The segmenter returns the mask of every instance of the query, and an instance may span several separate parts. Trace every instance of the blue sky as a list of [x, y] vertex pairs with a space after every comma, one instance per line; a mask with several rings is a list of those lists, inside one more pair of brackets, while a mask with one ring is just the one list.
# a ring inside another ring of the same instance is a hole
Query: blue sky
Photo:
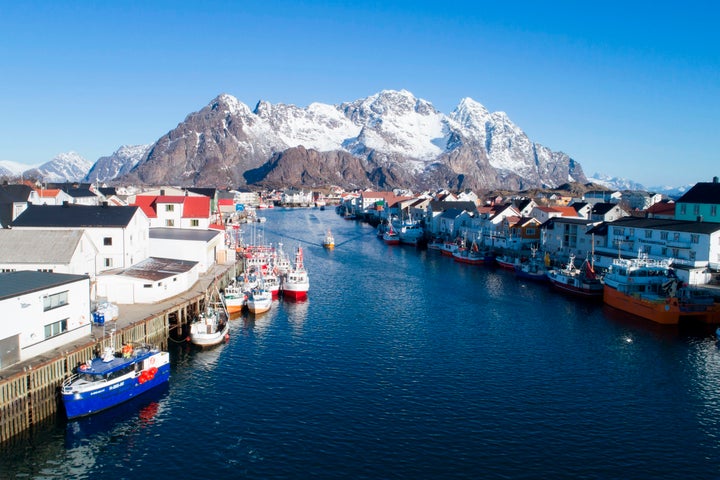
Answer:
[[647, 186], [676, 185], [707, 181], [720, 173], [717, 142], [720, 137], [720, 37], [717, 33], [720, 8], [712, 1], [664, 2], [556, 2], [412, 1], [228, 1], [176, 2], [154, 1], [87, 2], [41, 1], [11, 2], [0, 0], [0, 111], [0, 159], [36, 165], [73, 149], [92, 162], [126, 144], [152, 143], [220, 93], [229, 93], [253, 108], [258, 100], [304, 106], [314, 101], [334, 104], [359, 99], [386, 89], [405, 89], [431, 102], [441, 112], [450, 113], [463, 97], [471, 97], [493, 111], [504, 111], [533, 141], [567, 153], [582, 165], [587, 176], [597, 172], [630, 178]]

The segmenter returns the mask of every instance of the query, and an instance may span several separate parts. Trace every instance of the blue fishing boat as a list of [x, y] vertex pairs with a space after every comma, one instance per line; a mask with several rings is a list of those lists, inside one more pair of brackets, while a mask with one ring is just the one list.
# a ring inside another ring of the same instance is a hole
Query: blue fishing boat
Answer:
[[89, 415], [118, 405], [167, 382], [170, 375], [169, 353], [147, 345], [125, 345], [120, 353], [116, 353], [112, 346], [106, 347], [102, 355], [96, 357], [77, 367], [76, 373], [63, 382], [61, 392], [62, 399], [68, 419]]

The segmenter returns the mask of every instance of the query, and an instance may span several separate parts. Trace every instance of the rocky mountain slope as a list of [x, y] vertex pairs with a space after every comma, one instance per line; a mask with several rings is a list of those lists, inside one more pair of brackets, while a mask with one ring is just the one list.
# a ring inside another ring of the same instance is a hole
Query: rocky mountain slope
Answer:
[[586, 182], [581, 166], [567, 155], [532, 142], [502, 111], [492, 113], [470, 98], [463, 99], [449, 116], [439, 112], [427, 101], [415, 98], [410, 92], [387, 90], [367, 98], [334, 106], [316, 103], [304, 108], [260, 101], [253, 110], [230, 95], [220, 95], [199, 111], [192, 113], [174, 129], [159, 139], [129, 173], [116, 179], [123, 183], [230, 186], [250, 184], [269, 186], [316, 186], [334, 184], [350, 188], [372, 186], [379, 188], [405, 187], [418, 189], [442, 186], [453, 188], [499, 188], [518, 189], [557, 185], [572, 181]]

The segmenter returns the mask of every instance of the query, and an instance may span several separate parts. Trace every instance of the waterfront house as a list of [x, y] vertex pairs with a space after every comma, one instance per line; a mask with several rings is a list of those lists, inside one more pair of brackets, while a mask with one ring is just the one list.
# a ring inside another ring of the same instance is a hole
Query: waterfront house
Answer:
[[675, 205], [675, 217], [677, 220], [698, 221], [720, 223], [720, 184], [717, 177], [714, 177], [712, 182], [699, 182], [678, 199]]
[[81, 274], [90, 275], [94, 273], [93, 267], [98, 251], [86, 231], [82, 229], [74, 230], [46, 230], [40, 234], [32, 229], [5, 229], [0, 231], [0, 271], [17, 271], [26, 270], [72, 274]]
[[593, 248], [593, 242], [596, 241], [589, 233], [595, 226], [601, 223], [582, 218], [557, 216], [559, 217], [552, 217], [541, 225], [541, 249], [550, 253], [553, 257], [564, 261], [571, 253], [578, 258], [583, 259], [592, 254]]
[[283, 205], [291, 207], [306, 207], [312, 204], [312, 191], [306, 191], [303, 189], [299, 190], [295, 188], [291, 188], [283, 191], [282, 193], [280, 202]]
[[645, 191], [638, 191], [626, 190], [621, 193], [621, 203], [632, 211], [633, 210], [645, 210], [651, 206], [662, 200], [662, 195], [657, 193], [653, 193]]
[[148, 195], [142, 194], [135, 197], [132, 205], [141, 208], [149, 220], [151, 228], [167, 227], [207, 229], [211, 222], [211, 203], [210, 198], [202, 195]]
[[37, 205], [61, 205], [65, 202], [72, 203], [72, 197], [60, 189], [50, 189], [41, 188], [36, 189], [36, 193], [30, 202]]
[[709, 282], [713, 274], [720, 269], [720, 223], [650, 218], [625, 217], [607, 224], [607, 245], [598, 249], [609, 257], [636, 258], [640, 251], [655, 259], [671, 259], [680, 279], [690, 284], [704, 284]]
[[97, 194], [92, 187], [68, 187], [63, 190], [70, 198], [69, 203], [79, 205], [96, 206], [101, 204], [105, 199], [101, 194]]
[[198, 270], [201, 274], [206, 272], [216, 263], [223, 263], [235, 261], [234, 254], [229, 257], [225, 245], [225, 235], [223, 231], [207, 229], [208, 230], [171, 228], [151, 228], [149, 232], [151, 257], [169, 258], [194, 262], [198, 263]]
[[89, 289], [89, 277], [85, 275], [75, 275], [32, 271], [0, 272], [0, 311], [3, 315], [0, 324], [0, 369], [42, 354], [91, 334], [91, 323]]
[[645, 216], [648, 218], [671, 219], [675, 219], [675, 212], [676, 204], [671, 200], [661, 200], [645, 210]]
[[585, 192], [582, 197], [582, 200], [593, 205], [597, 203], [619, 203], [622, 195], [621, 192], [612, 190], [592, 190]]
[[149, 257], [149, 221], [141, 209], [135, 206], [121, 207], [123, 206], [111, 207], [106, 204], [95, 206], [72, 205], [67, 203], [60, 206], [42, 205], [31, 205], [12, 222], [13, 230], [30, 230], [39, 234], [52, 230], [59, 231], [84, 230], [97, 251], [91, 265], [86, 269], [91, 275], [113, 268], [125, 268]]
[[[461, 234], [460, 229], [460, 222], [456, 222], [461, 213], [467, 212], [469, 216], [474, 216], [477, 211], [477, 207], [475, 203], [470, 201], [447, 201], [431, 200], [426, 209], [425, 224], [432, 236], [441, 236], [447, 238], [453, 238]], [[474, 238], [475, 232], [473, 232], [470, 238]]]
[[189, 290], [199, 278], [198, 262], [160, 257], [149, 257], [129, 267], [104, 271], [97, 276], [97, 296], [104, 298], [111, 302], [121, 304], [154, 303], [165, 300]]
[[592, 205], [589, 219], [595, 222], [599, 222], [603, 221], [607, 222], [611, 222], [623, 217], [628, 216], [628, 214], [619, 204], [608, 202], [599, 202]]

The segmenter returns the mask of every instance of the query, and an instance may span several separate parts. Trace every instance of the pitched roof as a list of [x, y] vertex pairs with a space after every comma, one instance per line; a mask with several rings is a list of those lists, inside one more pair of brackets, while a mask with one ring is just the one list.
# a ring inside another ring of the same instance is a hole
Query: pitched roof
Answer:
[[17, 271], [13, 272], [4, 272], [0, 273], [0, 300], [17, 297], [23, 295], [90, 278], [86, 275], [79, 275], [31, 271]]
[[38, 196], [42, 198], [53, 198], [58, 196], [62, 190], [58, 189], [37, 189]]
[[155, 207], [156, 196], [148, 195], [137, 195], [135, 198], [135, 202], [131, 205], [141, 208], [148, 218], [157, 218], [157, 213]]
[[84, 233], [83, 230], [48, 230], [39, 235], [35, 230], [29, 230], [5, 229], [0, 232], [0, 249], [3, 253], [2, 261], [6, 263], [31, 264], [65, 264], [70, 262]]
[[182, 218], [210, 218], [210, 197], [202, 196], [193, 197], [189, 196], [184, 198]]
[[700, 182], [695, 185], [677, 200], [677, 203], [715, 204], [720, 204], [720, 183], [716, 182]]
[[592, 207], [591, 214], [596, 215], [604, 215], [618, 205], [614, 203], [599, 202], [601, 203], [597, 203]]
[[32, 188], [26, 185], [22, 184], [10, 184], [6, 185], [0, 185], [0, 190], [3, 190], [7, 195], [14, 202], [27, 202], [31, 193], [33, 190]]
[[135, 206], [119, 206], [115, 207], [105, 206], [91, 206], [71, 204], [66, 204], [61, 206], [41, 205], [28, 205], [27, 209], [18, 216], [11, 224], [15, 227], [58, 227], [81, 228], [104, 227], [127, 227], [139, 208]]

